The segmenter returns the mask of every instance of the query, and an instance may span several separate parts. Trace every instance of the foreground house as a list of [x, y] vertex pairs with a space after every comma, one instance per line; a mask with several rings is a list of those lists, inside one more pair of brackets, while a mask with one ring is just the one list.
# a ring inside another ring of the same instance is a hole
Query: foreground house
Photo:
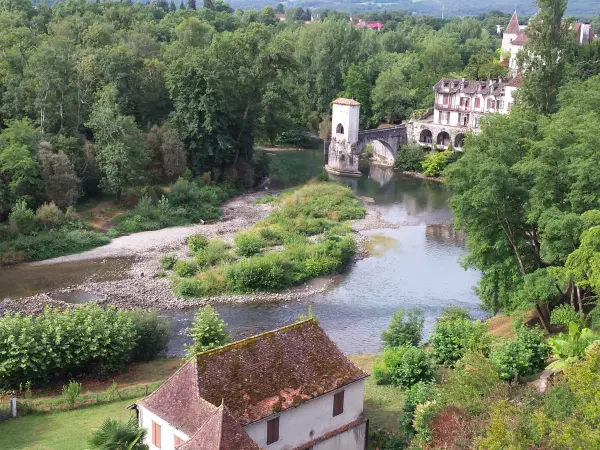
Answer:
[[146, 442], [152, 450], [246, 450], [263, 449], [286, 450], [366, 450], [368, 422], [363, 416], [364, 380], [368, 375], [346, 358], [343, 354], [314, 321], [308, 320], [242, 340], [198, 355], [190, 360], [156, 391], [136, 404], [140, 425], [148, 430]]

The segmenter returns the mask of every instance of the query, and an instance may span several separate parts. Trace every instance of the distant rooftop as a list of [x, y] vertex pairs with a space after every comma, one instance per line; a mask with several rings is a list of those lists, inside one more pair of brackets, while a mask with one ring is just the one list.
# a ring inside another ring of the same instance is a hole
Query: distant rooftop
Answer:
[[334, 104], [350, 106], [360, 106], [359, 102], [353, 99], [342, 98], [338, 98], [331, 103]]

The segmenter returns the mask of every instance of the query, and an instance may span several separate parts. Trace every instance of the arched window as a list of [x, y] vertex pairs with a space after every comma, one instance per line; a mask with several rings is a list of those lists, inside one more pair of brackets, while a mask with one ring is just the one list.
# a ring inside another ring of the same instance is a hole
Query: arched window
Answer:
[[341, 123], [337, 125], [336, 129], [336, 133], [339, 134], [344, 134], [344, 128], [342, 124]]

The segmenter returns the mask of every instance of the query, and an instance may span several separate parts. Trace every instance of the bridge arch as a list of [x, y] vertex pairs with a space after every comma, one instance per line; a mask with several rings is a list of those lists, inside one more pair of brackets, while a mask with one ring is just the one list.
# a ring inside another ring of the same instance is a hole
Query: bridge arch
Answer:
[[395, 152], [389, 143], [384, 140], [379, 139], [375, 139], [370, 142], [373, 152], [373, 157], [377, 163], [382, 164], [386, 166], [395, 166]]
[[432, 144], [433, 142], [433, 136], [432, 132], [428, 129], [425, 129], [421, 131], [419, 139], [419, 142], [425, 144]]
[[460, 133], [456, 135], [454, 146], [456, 148], [462, 148], [464, 145], [465, 134], [461, 133]]
[[436, 141], [437, 145], [446, 147], [450, 145], [452, 141], [451, 140], [450, 135], [445, 131], [441, 131], [437, 136]]

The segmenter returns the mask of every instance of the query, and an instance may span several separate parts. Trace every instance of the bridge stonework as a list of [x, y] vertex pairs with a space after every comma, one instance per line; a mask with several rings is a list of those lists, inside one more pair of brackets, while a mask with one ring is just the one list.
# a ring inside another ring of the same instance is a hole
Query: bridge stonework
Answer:
[[412, 121], [407, 124], [408, 136], [409, 142], [417, 143], [425, 147], [433, 147], [434, 143], [439, 150], [445, 150], [451, 145], [455, 149], [461, 149], [463, 145], [464, 139], [468, 132], [466, 127], [451, 126], [442, 124], [437, 124], [430, 121]]
[[399, 147], [408, 143], [408, 134], [406, 125], [400, 125], [387, 128], [359, 131], [360, 104], [354, 100], [341, 98], [333, 101], [331, 141], [325, 150], [326, 154], [326, 171], [334, 175], [351, 176], [360, 176], [359, 168], [360, 155], [370, 143], [373, 150], [373, 156], [377, 163], [390, 167], [394, 166]]

